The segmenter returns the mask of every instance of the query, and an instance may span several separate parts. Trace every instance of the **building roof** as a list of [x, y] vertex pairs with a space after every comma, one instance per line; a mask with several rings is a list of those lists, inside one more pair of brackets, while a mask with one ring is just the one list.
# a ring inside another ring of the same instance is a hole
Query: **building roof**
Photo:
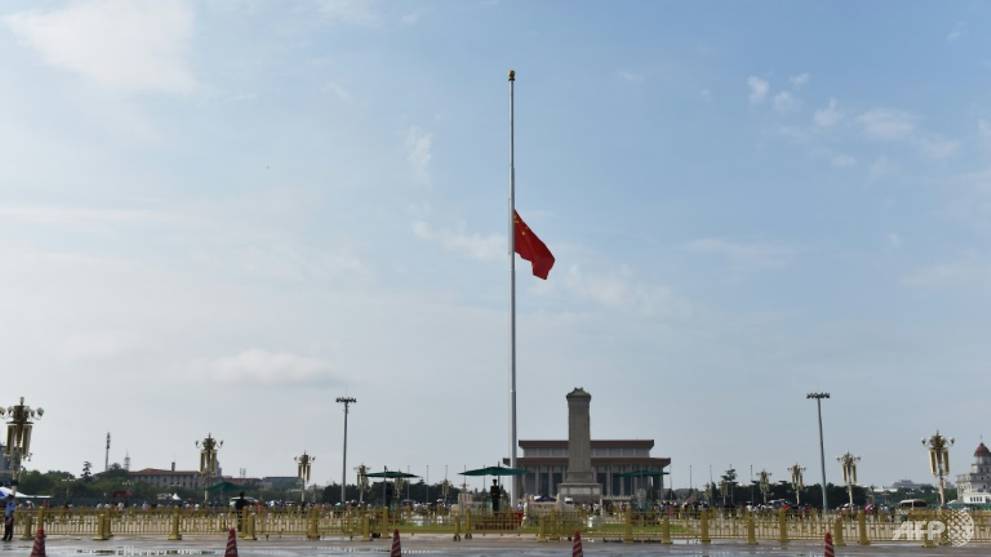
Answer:
[[974, 454], [975, 457], [991, 457], [991, 451], [982, 441], [978, 446]]
[[[646, 468], [658, 468], [662, 469], [671, 464], [671, 459], [666, 457], [591, 457], [591, 466], [620, 465], [642, 466]], [[529, 466], [568, 466], [568, 459], [564, 457], [517, 457], [517, 467], [526, 468]], [[508, 464], [508, 459], [504, 459], [504, 463]]]
[[[628, 440], [591, 440], [591, 446], [593, 449], [598, 448], [627, 448], [650, 449], [654, 447], [654, 440], [650, 439], [632, 439]], [[568, 449], [568, 440], [519, 440], [519, 447], [525, 449], [542, 448]]]
[[146, 468], [141, 470], [129, 472], [130, 475], [135, 476], [175, 476], [195, 474], [200, 474], [196, 471], [185, 471], [164, 469]]
[[223, 480], [236, 485], [248, 485], [256, 483], [260, 483], [262, 480], [261, 478], [253, 477], [224, 477]]

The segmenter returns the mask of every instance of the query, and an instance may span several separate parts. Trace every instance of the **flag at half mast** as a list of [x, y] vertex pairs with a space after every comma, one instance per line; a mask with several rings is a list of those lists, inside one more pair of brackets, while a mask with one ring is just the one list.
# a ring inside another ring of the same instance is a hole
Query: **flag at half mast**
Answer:
[[514, 209], [514, 249], [524, 259], [531, 262], [533, 275], [545, 280], [548, 278], [549, 273], [555, 262], [554, 256], [544, 243], [536, 236]]

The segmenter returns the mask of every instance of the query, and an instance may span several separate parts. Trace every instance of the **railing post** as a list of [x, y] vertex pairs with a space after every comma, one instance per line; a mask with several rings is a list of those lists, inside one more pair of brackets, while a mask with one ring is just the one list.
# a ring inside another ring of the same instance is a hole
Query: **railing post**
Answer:
[[705, 544], [711, 544], [711, 539], [709, 531], [709, 519], [710, 511], [702, 508], [700, 516], [700, 543]]
[[864, 511], [860, 510], [857, 515], [858, 527], [858, 545], [871, 545], [868, 537], [866, 521], [866, 517]]
[[33, 523], [34, 517], [28, 512], [24, 512], [24, 526], [23, 533], [21, 539], [25, 541], [33, 540]]
[[948, 526], [950, 522], [950, 518], [947, 514], [951, 511], [944, 510], [940, 510], [938, 515], [944, 527], [940, 535], [940, 545], [950, 545], [951, 543], [949, 536], [950, 532], [948, 531], [950, 530]]
[[746, 543], [749, 545], [757, 545], [755, 526], [755, 523], [752, 511], [747, 511], [746, 516]]
[[252, 541], [257, 541], [256, 528], [256, 514], [253, 512], [247, 515], [245, 519], [246, 532], [245, 539]]
[[94, 541], [105, 541], [109, 539], [109, 535], [108, 537], [105, 526], [105, 512], [101, 511], [97, 516], [96, 528], [96, 532], [93, 538]]
[[170, 534], [168, 539], [171, 541], [178, 541], [182, 540], [182, 536], [180, 532], [180, 511], [178, 507], [177, 507], [172, 514], [171, 521], [171, 529]]
[[924, 527], [922, 533], [923, 542], [922, 546], [925, 547], [930, 548], [934, 546], [934, 540], [929, 536], [931, 520], [927, 515], [924, 522]]
[[786, 512], [784, 508], [778, 508], [778, 523], [779, 531], [778, 542], [782, 544], [786, 544], [789, 540], [788, 533], [788, 528]]
[[315, 507], [310, 509], [310, 511], [307, 523], [307, 532], [306, 536], [308, 540], [320, 540], [319, 527], [319, 516], [318, 511]]
[[666, 512], [662, 518], [661, 527], [661, 543], [667, 545], [672, 544], [670, 518]]
[[834, 546], [845, 546], [844, 535], [844, 523], [841, 515], [837, 515], [834, 519], [833, 524], [833, 536]]

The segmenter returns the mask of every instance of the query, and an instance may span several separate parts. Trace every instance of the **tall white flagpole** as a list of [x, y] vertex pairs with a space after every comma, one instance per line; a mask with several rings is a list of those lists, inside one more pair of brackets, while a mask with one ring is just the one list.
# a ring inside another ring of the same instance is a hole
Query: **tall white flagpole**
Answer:
[[[514, 221], [515, 205], [515, 154], [514, 99], [515, 71], [510, 70], [508, 78], [510, 87], [510, 169], [508, 246], [510, 265], [510, 416], [510, 468], [517, 468], [517, 414], [516, 391], [516, 302], [515, 275], [515, 225]], [[513, 476], [511, 483], [510, 497], [511, 507], [515, 507], [518, 500], [517, 477]]]

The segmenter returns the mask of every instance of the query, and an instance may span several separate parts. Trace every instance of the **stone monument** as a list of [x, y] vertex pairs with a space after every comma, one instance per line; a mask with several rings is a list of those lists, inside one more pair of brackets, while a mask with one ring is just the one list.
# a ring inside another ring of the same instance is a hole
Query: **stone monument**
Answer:
[[576, 388], [566, 396], [568, 403], [568, 466], [565, 481], [558, 485], [559, 501], [569, 497], [576, 503], [599, 503], [601, 499], [601, 487], [594, 479], [591, 466], [590, 409], [591, 395], [581, 388]]

